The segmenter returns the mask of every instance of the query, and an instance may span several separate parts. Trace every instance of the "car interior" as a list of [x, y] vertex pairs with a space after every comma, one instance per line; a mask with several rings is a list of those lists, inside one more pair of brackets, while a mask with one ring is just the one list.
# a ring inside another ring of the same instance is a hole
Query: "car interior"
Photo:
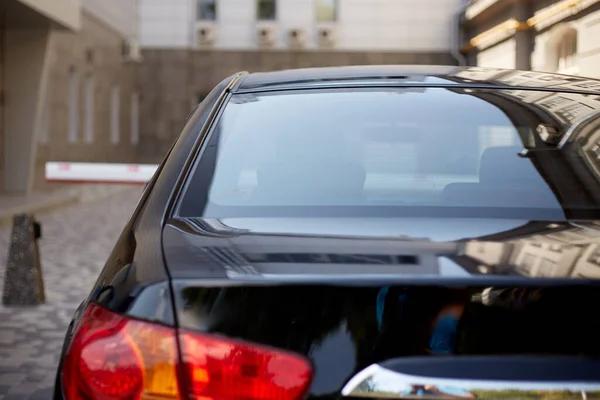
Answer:
[[484, 205], [511, 205], [522, 207], [556, 207], [557, 203], [551, 190], [529, 160], [519, 159], [517, 155], [522, 149], [517, 147], [489, 147], [482, 153], [479, 170], [479, 181], [475, 183], [467, 182], [457, 182], [451, 183], [444, 187], [441, 196], [441, 201], [453, 204]]
[[260, 157], [255, 157], [249, 165], [244, 165], [243, 159], [237, 164], [240, 171], [234, 188], [231, 182], [227, 188], [228, 193], [236, 192], [238, 196], [213, 194], [212, 199], [217, 204], [306, 206], [315, 205], [422, 205], [561, 208], [555, 195], [530, 160], [518, 157], [524, 147], [514, 146], [491, 146], [483, 148], [480, 155], [470, 153], [472, 149], [442, 151], [449, 143], [425, 143], [418, 138], [419, 132], [387, 140], [390, 135], [364, 134], [359, 153], [345, 150], [340, 139], [323, 144], [319, 150], [314, 150], [314, 143], [291, 145], [287, 143]]
[[[336, 93], [295, 96], [275, 95], [256, 96], [253, 102], [232, 103], [217, 127], [211, 147], [216, 163], [208, 166], [207, 156], [202, 167], [194, 175], [183, 209], [194, 215], [194, 199], [208, 199], [201, 215], [244, 215], [242, 208], [247, 207], [250, 214], [258, 216], [275, 206], [283, 216], [286, 208], [306, 209], [324, 207], [364, 207], [366, 212], [370, 209], [386, 207], [435, 207], [449, 215], [460, 209], [512, 209], [516, 211], [538, 209], [546, 216], [563, 210], [557, 196], [542, 177], [531, 159], [518, 156], [524, 149], [533, 145], [534, 129], [530, 126], [517, 126], [498, 108], [477, 98], [439, 90], [422, 93], [354, 93], [355, 98], [326, 109], [327, 101], [318, 96], [331, 96], [332, 101], [338, 98]], [[455, 102], [467, 102], [472, 109], [467, 112], [457, 110]], [[209, 188], [205, 185], [207, 170], [214, 169]], [[364, 107], [365, 102], [380, 101], [380, 108]], [[278, 110], [278, 117], [264, 123], [273, 110]], [[296, 107], [303, 107], [304, 113], [298, 113]]]

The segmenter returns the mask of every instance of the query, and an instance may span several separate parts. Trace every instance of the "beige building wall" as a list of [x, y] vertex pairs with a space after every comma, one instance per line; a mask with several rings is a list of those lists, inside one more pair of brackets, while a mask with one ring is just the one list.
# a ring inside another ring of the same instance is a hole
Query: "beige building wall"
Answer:
[[[3, 119], [4, 113], [4, 92], [3, 75], [4, 51], [3, 47], [4, 39], [4, 28], [0, 25], [0, 156], [4, 151], [3, 145], [4, 145]], [[3, 179], [4, 171], [4, 160], [0, 158], [0, 188], [4, 187]]]
[[139, 0], [81, 0], [83, 8], [88, 14], [93, 16], [124, 37], [128, 39], [136, 39], [138, 34], [138, 6]]
[[3, 0], [0, 4], [1, 21], [0, 54], [1, 97], [0, 102], [0, 135], [1, 193], [26, 194], [32, 192], [35, 167], [37, 144], [37, 135], [41, 125], [43, 100], [45, 96], [49, 72], [50, 39], [54, 30], [75, 31], [80, 28], [80, 0]]
[[[519, 39], [521, 49], [527, 48], [529, 40], [533, 43], [529, 56], [532, 70], [587, 76], [596, 78], [600, 77], [600, 1], [594, 0], [519, 0], [512, 2], [506, 2], [504, 8], [489, 9], [468, 22], [464, 28], [468, 31], [467, 40], [471, 42], [481, 38], [480, 34], [485, 33], [487, 42], [495, 36], [499, 39], [484, 48], [479, 48], [465, 44], [467, 51], [474, 55], [473, 59], [478, 66], [509, 68], [517, 67]], [[506, 39], [506, 30], [498, 29], [511, 18], [520, 22], [522, 26], [509, 32]], [[574, 53], [565, 63], [565, 54], [568, 47], [574, 48]], [[476, 0], [475, 4], [485, 4], [485, 0]], [[521, 5], [521, 13], [517, 12], [517, 8], [514, 4]]]
[[184, 125], [186, 117], [201, 98], [210, 92], [218, 82], [230, 75], [240, 71], [258, 72], [284, 69], [329, 66], [384, 64], [410, 64], [451, 65], [456, 63], [448, 52], [414, 53], [374, 52], [314, 51], [228, 51], [172, 50], [145, 49], [143, 53], [144, 61], [140, 65], [140, 85], [143, 89], [140, 113], [140, 129], [141, 137], [138, 152], [141, 162], [157, 163], [163, 158]]
[[0, 192], [21, 195], [45, 189], [54, 190], [60, 186], [45, 184], [44, 167], [47, 161], [135, 162], [138, 132], [139, 91], [137, 85], [137, 66], [123, 44], [136, 38], [137, 32], [137, 0], [0, 0], [0, 8], [5, 16], [0, 27]]
[[516, 44], [515, 39], [509, 39], [489, 48], [478, 52], [477, 57], [477, 66], [515, 69], [516, 50], [515, 48]]
[[45, 94], [49, 68], [49, 40], [51, 33], [49, 28], [40, 27], [28, 29], [7, 29], [4, 34], [3, 48], [7, 57], [3, 62], [4, 85], [6, 96], [10, 101], [5, 102], [4, 107], [3, 128], [6, 133], [4, 137], [2, 159], [5, 167], [3, 181], [3, 191], [13, 194], [25, 194], [31, 192], [35, 166], [36, 144], [36, 135], [40, 127], [41, 117], [42, 100]]
[[56, 189], [56, 184], [45, 184], [44, 166], [47, 161], [98, 162], [136, 162], [137, 143], [132, 143], [132, 130], [136, 125], [132, 120], [132, 100], [138, 91], [137, 82], [137, 64], [129, 62], [122, 54], [123, 36], [99, 19], [83, 10], [81, 29], [77, 32], [59, 31], [53, 32], [50, 50], [50, 75], [48, 91], [45, 101], [45, 115], [38, 137], [34, 190]]
[[536, 34], [535, 39], [535, 49], [532, 55], [532, 67], [537, 70], [548, 72], [558, 72], [559, 70], [556, 65], [558, 56], [557, 49], [565, 35], [572, 31], [576, 33], [577, 40], [576, 55], [577, 58], [576, 67], [569, 71], [564, 72], [597, 78], [600, 77], [600, 40], [600, 11], [594, 11], [577, 18], [572, 18], [561, 21], [545, 30]]
[[535, 38], [535, 43], [534, 50], [531, 56], [532, 70], [534, 70], [546, 72], [550, 72], [550, 69], [548, 65], [547, 52], [547, 47], [549, 46], [549, 42], [550, 34], [548, 32], [537, 35]]
[[577, 50], [580, 75], [598, 78], [600, 75], [600, 9], [583, 17], [579, 20], [575, 27], [578, 31], [578, 46]]
[[[80, 0], [16, 0], [48, 18], [53, 22], [56, 23], [65, 28], [76, 30], [80, 27]], [[10, 0], [0, 0], [3, 1], [12, 1]]]
[[461, 4], [463, 0], [338, 0], [333, 11], [336, 15], [333, 21], [317, 21], [317, 2], [313, 0], [278, 0], [276, 4], [276, 15], [274, 20], [257, 22], [257, 0], [218, 0], [216, 21], [203, 20], [197, 10], [198, 0], [140, 0], [140, 37], [142, 45], [149, 48], [195, 48], [199, 43], [198, 29], [211, 29], [213, 40], [212, 49], [230, 51], [259, 50], [258, 26], [268, 26], [273, 31], [273, 47], [279, 50], [288, 50], [290, 46], [289, 34], [291, 29], [300, 29], [303, 33], [303, 48], [314, 50], [319, 49], [319, 29], [325, 27], [331, 28], [334, 36], [332, 47], [340, 51], [387, 51], [416, 52], [449, 51], [452, 45], [452, 17]]

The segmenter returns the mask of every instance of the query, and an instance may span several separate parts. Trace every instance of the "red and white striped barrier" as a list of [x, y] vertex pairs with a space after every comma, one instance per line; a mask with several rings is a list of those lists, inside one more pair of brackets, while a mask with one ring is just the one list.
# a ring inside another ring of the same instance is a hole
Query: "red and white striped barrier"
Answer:
[[144, 184], [150, 180], [159, 165], [143, 164], [127, 164], [105, 163], [81, 163], [59, 162], [47, 162], [45, 169], [46, 182], [67, 183], [92, 183], [115, 184]]

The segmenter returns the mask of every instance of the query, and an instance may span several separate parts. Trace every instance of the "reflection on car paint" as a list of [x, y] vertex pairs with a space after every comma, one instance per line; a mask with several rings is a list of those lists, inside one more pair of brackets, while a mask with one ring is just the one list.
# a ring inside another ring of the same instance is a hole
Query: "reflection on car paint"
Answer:
[[357, 397], [399, 399], [424, 398], [435, 399], [493, 399], [512, 398], [545, 399], [549, 398], [558, 399], [577, 399], [598, 398], [600, 394], [600, 383], [576, 382], [521, 382], [436, 378], [410, 375], [392, 371], [378, 365], [374, 364], [354, 376], [342, 389], [342, 395], [348, 397]]
[[[259, 230], [241, 229], [238, 221], [238, 227], [228, 227], [225, 220], [188, 219], [179, 221], [176, 225], [178, 229], [172, 231], [167, 227], [165, 238], [169, 241], [180, 235], [184, 236], [189, 245], [178, 249], [178, 255], [191, 264], [202, 257], [202, 265], [213, 265], [223, 271], [225, 275], [240, 278], [251, 273], [253, 278], [313, 276], [323, 277], [329, 274], [343, 273], [345, 277], [355, 276], [361, 277], [399, 274], [409, 276], [440, 276], [444, 272], [440, 268], [441, 259], [446, 266], [444, 276], [493, 275], [552, 278], [600, 279], [600, 225], [592, 222], [571, 223], [561, 222], [530, 222], [503, 232], [472, 238], [461, 238], [454, 241], [433, 241], [426, 238], [413, 238], [409, 236], [387, 237], [348, 235], [319, 235], [280, 233], [263, 233]], [[212, 237], [211, 230], [218, 233], [218, 237]], [[229, 235], [228, 240], [221, 240], [222, 235]], [[456, 268], [448, 268], [448, 263], [454, 264]], [[187, 253], [194, 248], [194, 254]], [[377, 251], [373, 251], [375, 242]]]

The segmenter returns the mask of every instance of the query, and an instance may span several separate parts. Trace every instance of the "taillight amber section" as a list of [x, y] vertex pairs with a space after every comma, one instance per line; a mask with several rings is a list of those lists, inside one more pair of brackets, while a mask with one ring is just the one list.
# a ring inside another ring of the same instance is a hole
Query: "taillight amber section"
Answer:
[[63, 388], [67, 400], [123, 400], [180, 399], [176, 370], [178, 361], [176, 337], [174, 329], [136, 320], [130, 320], [120, 315], [111, 312], [97, 305], [90, 305], [81, 320], [65, 359], [62, 380]]
[[153, 325], [142, 323], [128, 325], [127, 333], [131, 347], [135, 349], [137, 353], [137, 357], [141, 362], [143, 374], [143, 383], [141, 396], [141, 400], [161, 398], [174, 399], [179, 399], [177, 372], [178, 355], [177, 350], [176, 335], [171, 329], [162, 327], [158, 328]]

